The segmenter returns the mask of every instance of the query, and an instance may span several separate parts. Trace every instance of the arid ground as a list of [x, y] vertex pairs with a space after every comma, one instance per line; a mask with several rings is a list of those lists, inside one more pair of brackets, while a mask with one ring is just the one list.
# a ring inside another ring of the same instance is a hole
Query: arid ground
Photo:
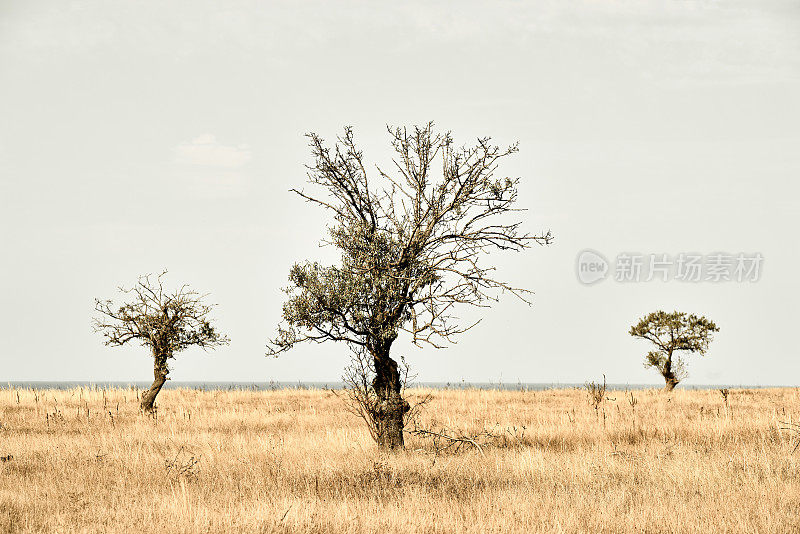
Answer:
[[315, 390], [235, 391], [166, 390], [160, 394], [157, 420], [138, 414], [135, 389], [0, 390], [0, 532], [476, 532], [800, 532], [800, 451], [792, 424], [800, 420], [800, 389], [731, 390], [726, 403], [719, 391], [632, 392], [610, 391], [596, 410], [584, 389], [517, 392], [465, 390], [410, 391], [412, 397], [434, 395], [419, 417], [419, 428], [475, 437], [480, 448], [464, 442], [459, 451], [437, 449], [430, 438], [408, 435], [406, 452], [390, 454], [378, 452], [362, 421], [346, 411], [341, 400], [330, 392]]

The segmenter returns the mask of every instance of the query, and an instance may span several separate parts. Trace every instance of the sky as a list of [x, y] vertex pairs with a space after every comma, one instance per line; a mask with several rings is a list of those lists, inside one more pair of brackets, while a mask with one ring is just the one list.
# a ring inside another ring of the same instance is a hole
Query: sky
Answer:
[[[218, 326], [232, 341], [216, 351], [186, 350], [172, 364], [173, 381], [335, 381], [347, 363], [347, 349], [329, 344], [301, 346], [276, 358], [265, 358], [265, 346], [279, 322], [289, 267], [301, 259], [336, 261], [331, 249], [320, 248], [328, 216], [288, 191], [304, 185], [310, 153], [304, 133], [313, 131], [330, 140], [351, 124], [368, 162], [385, 165], [392, 160], [386, 127], [434, 123], [464, 145], [486, 135], [502, 146], [519, 140], [520, 152], [503, 162], [498, 174], [521, 178], [520, 199], [526, 229], [554, 233], [553, 245], [488, 258], [506, 280], [534, 291], [532, 306], [504, 297], [489, 310], [462, 310], [463, 320], [484, 319], [448, 349], [415, 349], [401, 336], [393, 353], [405, 356], [418, 380], [429, 382], [578, 382], [606, 378], [611, 383], [660, 383], [658, 374], [642, 365], [647, 343], [628, 336], [628, 328], [651, 310], [678, 310], [708, 316], [721, 327], [706, 356], [688, 356], [688, 384], [800, 385], [797, 339], [800, 254], [795, 240], [800, 213], [800, 5], [790, 1], [642, 1], [430, 2], [62, 1], [0, 0], [0, 340], [0, 381], [47, 380], [130, 381], [152, 378], [152, 359], [142, 346], [106, 347], [91, 326], [94, 298], [118, 298], [116, 287], [133, 285], [139, 275], [168, 269], [167, 285], [187, 284], [208, 294]], [[678, 256], [763, 258], [745, 279], [682, 281], [676, 275], [618, 282], [626, 257], [640, 259], [647, 268], [651, 253], [676, 265]], [[578, 256], [587, 248], [607, 260], [607, 277], [589, 285], [579, 279]]]

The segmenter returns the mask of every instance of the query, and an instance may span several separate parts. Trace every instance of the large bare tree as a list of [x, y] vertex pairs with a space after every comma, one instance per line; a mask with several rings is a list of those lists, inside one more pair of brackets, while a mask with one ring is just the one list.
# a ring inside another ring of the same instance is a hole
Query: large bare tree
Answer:
[[170, 360], [179, 352], [192, 346], [208, 349], [229, 343], [228, 338], [218, 333], [208, 318], [213, 306], [203, 303], [205, 296], [194, 291], [184, 285], [172, 292], [165, 291], [163, 283], [165, 271], [157, 276], [147, 275], [141, 276], [132, 288], [119, 287], [120, 291], [129, 297], [125, 303], [117, 306], [110, 300], [95, 299], [95, 309], [98, 314], [94, 319], [95, 330], [104, 336], [106, 345], [121, 346], [134, 340], [150, 349], [154, 362], [154, 383], [141, 397], [141, 409], [146, 413], [153, 413], [155, 398], [168, 378]]
[[304, 199], [328, 210], [334, 218], [326, 242], [341, 251], [341, 263], [330, 267], [307, 261], [291, 268], [281, 324], [276, 337], [268, 344], [268, 355], [276, 355], [302, 342], [344, 341], [355, 351], [366, 351], [372, 360], [376, 440], [381, 448], [402, 448], [404, 417], [410, 406], [402, 397], [400, 373], [390, 351], [401, 330], [409, 333], [414, 344], [443, 347], [477, 323], [461, 324], [453, 312], [459, 305], [486, 306], [506, 292], [525, 300], [528, 292], [496, 278], [494, 266], [484, 264], [485, 256], [493, 250], [521, 251], [535, 243], [544, 244], [551, 242], [550, 232], [535, 236], [521, 231], [517, 205], [519, 178], [494, 177], [500, 160], [518, 151], [516, 145], [500, 149], [487, 138], [478, 139], [473, 146], [456, 147], [450, 132], [438, 133], [431, 122], [423, 127], [388, 129], [395, 154], [392, 171], [376, 167], [372, 179], [349, 126], [331, 148], [316, 133], [307, 134], [314, 160], [307, 176], [315, 191], [292, 190]]

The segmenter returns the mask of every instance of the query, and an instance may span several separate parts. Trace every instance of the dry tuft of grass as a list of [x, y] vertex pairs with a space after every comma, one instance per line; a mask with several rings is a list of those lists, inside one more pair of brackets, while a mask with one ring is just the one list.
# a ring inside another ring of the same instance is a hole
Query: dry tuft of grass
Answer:
[[361, 420], [349, 414], [337, 396], [318, 390], [245, 391], [168, 390], [161, 392], [157, 419], [139, 415], [135, 390], [79, 388], [65, 391], [0, 389], [0, 532], [259, 532], [764, 532], [799, 532], [800, 524], [800, 451], [796, 451], [800, 393], [797, 389], [731, 390], [723, 398], [718, 391], [608, 391], [597, 410], [581, 389], [516, 392], [468, 390], [411, 390], [412, 395], [433, 397], [417, 422], [421, 428], [485, 438], [480, 447], [441, 450], [423, 435], [408, 435], [406, 452], [388, 455], [378, 452]]

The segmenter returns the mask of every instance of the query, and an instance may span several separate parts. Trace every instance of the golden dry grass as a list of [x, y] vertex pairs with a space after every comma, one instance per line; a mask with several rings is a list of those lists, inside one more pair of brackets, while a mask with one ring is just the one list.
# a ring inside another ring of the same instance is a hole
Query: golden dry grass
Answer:
[[2, 389], [0, 393], [0, 456], [14, 456], [0, 464], [0, 532], [689, 532], [800, 532], [800, 450], [793, 454], [796, 435], [781, 429], [781, 422], [800, 419], [800, 393], [797, 389], [732, 390], [727, 410], [718, 391], [677, 391], [667, 396], [654, 390], [636, 391], [635, 415], [623, 392], [612, 392], [597, 415], [582, 390], [556, 390], [536, 392], [436, 391], [420, 422], [427, 427], [446, 427], [476, 432], [486, 427], [508, 437], [489, 444], [482, 454], [474, 449], [456, 454], [435, 454], [428, 441], [410, 436], [406, 452], [387, 456], [377, 451], [361, 422], [346, 412], [339, 399], [324, 391], [163, 391], [159, 397], [160, 413], [156, 421], [137, 414], [135, 392], [128, 389], [48, 391]]

